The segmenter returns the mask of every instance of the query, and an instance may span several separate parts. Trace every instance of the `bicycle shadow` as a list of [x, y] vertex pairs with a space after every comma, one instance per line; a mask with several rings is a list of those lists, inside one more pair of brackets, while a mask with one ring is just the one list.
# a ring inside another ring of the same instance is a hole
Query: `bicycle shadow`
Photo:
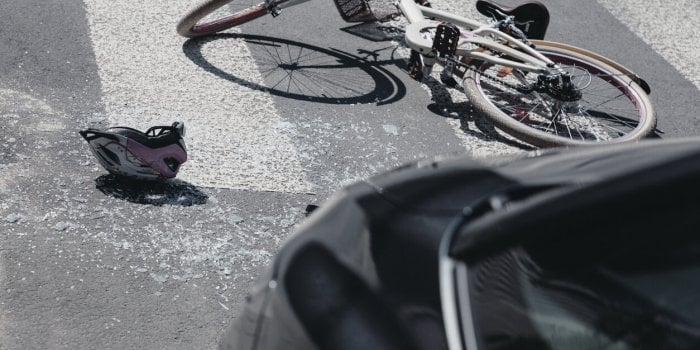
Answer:
[[[186, 40], [183, 46], [183, 51], [190, 60], [206, 71], [218, 77], [251, 89], [266, 92], [276, 96], [310, 102], [334, 104], [356, 104], [375, 103], [379, 105], [389, 104], [401, 100], [406, 94], [406, 87], [400, 79], [382, 66], [387, 65], [395, 65], [402, 60], [377, 60], [378, 54], [360, 51], [358, 56], [336, 49], [328, 49], [290, 40], [257, 35], [225, 33]], [[205, 48], [210, 44], [216, 43], [215, 51], [226, 47], [226, 40], [235, 40], [228, 47], [233, 49], [243, 41], [255, 60], [257, 71], [261, 74], [247, 77], [232, 72], [233, 68], [224, 68], [225, 64], [214, 62], [205, 56]]]
[[[460, 130], [465, 133], [484, 141], [496, 141], [517, 148], [524, 150], [535, 150], [535, 147], [512, 138], [506, 137], [498, 131], [494, 125], [481, 116], [473, 112], [473, 108], [469, 102], [454, 102], [448, 89], [445, 85], [431, 76], [424, 79], [423, 83], [430, 88], [433, 99], [433, 103], [429, 104], [427, 109], [433, 113], [442, 117], [456, 119], [460, 121]], [[478, 130], [474, 130], [470, 125], [471, 121]]]
[[186, 182], [180, 180], [158, 181], [142, 181], [118, 176], [111, 174], [99, 176], [95, 181], [96, 188], [105, 194], [121, 200], [125, 200], [132, 203], [159, 206], [166, 205], [189, 206], [206, 204], [208, 199], [207, 195], [195, 186]]
[[[251, 89], [266, 92], [276, 96], [310, 102], [334, 104], [354, 104], [375, 103], [379, 106], [401, 100], [407, 94], [407, 88], [402, 80], [382, 66], [391, 65], [405, 71], [407, 67], [407, 57], [394, 58], [397, 45], [391, 44], [384, 48], [372, 51], [359, 49], [357, 56], [334, 48], [328, 49], [285, 39], [250, 34], [220, 33], [208, 36], [190, 39], [183, 44], [183, 51], [190, 60], [206, 71], [218, 77]], [[488, 121], [469, 112], [471, 106], [439, 98], [435, 96], [449, 96], [448, 88], [431, 77], [420, 83], [428, 86], [436, 103], [429, 105], [428, 110], [441, 116], [461, 120], [461, 131], [486, 141], [497, 141], [529, 151], [534, 147], [502, 135]], [[252, 52], [262, 79], [255, 80], [232, 73], [233, 68], [224, 68], [222, 64], [213, 62], [205, 57], [205, 45], [216, 44], [217, 51], [226, 45], [217, 45], [226, 40], [237, 41], [228, 45], [228, 49], [240, 47], [240, 40]], [[340, 29], [346, 32], [376, 42], [389, 42], [403, 37], [403, 33], [395, 27], [364, 23]], [[379, 53], [384, 50], [391, 50], [390, 59], [381, 60]], [[471, 120], [478, 130], [469, 127]]]
[[405, 32], [402, 28], [375, 22], [368, 22], [364, 23], [361, 23], [342, 28], [340, 30], [352, 35], [374, 42], [396, 41], [401, 42], [405, 36]]

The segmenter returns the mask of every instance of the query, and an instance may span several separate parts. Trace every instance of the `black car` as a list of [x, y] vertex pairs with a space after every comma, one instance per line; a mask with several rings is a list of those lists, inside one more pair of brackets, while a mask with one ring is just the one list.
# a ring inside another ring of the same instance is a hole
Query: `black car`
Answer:
[[364, 349], [700, 349], [700, 139], [644, 141], [637, 144], [595, 148], [540, 151], [484, 164], [466, 158], [438, 159], [409, 165], [349, 186], [310, 215], [285, 244], [241, 313], [220, 340], [221, 349]]

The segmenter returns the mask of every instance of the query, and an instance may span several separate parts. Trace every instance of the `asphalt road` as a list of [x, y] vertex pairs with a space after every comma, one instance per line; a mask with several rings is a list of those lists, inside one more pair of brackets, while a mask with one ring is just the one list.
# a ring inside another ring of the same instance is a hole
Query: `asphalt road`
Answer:
[[[0, 2], [0, 182], [0, 349], [109, 348], [213, 348], [220, 333], [235, 315], [253, 281], [297, 223], [303, 221], [306, 204], [320, 204], [342, 185], [409, 161], [440, 154], [470, 153], [479, 159], [528, 150], [527, 146], [502, 136], [477, 115], [472, 115], [461, 93], [430, 81], [423, 85], [409, 79], [402, 69], [406, 56], [398, 23], [359, 26], [343, 22], [331, 2], [316, 1], [286, 10], [280, 18], [265, 17], [228, 34], [188, 41], [175, 35], [175, 23], [196, 1], [25, 0]], [[544, 1], [552, 16], [547, 38], [587, 48], [623, 63], [649, 82], [664, 139], [700, 134], [697, 112], [700, 108], [700, 49], [700, 5], [695, 1], [602, 0], [586, 1]], [[76, 132], [90, 126], [126, 125], [142, 129], [155, 124], [169, 124], [177, 119], [187, 123], [190, 158], [177, 181], [155, 187], [123, 182], [105, 174]], [[324, 62], [304, 76], [304, 90], [285, 79], [284, 65], [270, 65], [270, 47], [307, 55]], [[470, 14], [471, 2], [434, 1], [435, 6]]]

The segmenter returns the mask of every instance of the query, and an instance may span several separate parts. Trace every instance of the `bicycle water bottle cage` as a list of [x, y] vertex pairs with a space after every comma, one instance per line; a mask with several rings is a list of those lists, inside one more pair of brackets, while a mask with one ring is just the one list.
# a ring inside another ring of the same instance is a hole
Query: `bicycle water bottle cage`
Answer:
[[447, 23], [442, 23], [437, 26], [433, 42], [432, 49], [437, 52], [438, 57], [442, 58], [453, 55], [456, 51], [460, 35], [460, 31], [455, 25]]
[[515, 7], [509, 7], [501, 5], [490, 0], [478, 0], [476, 4], [477, 9], [481, 14], [499, 21], [506, 19], [509, 16], [513, 16], [515, 26], [522, 30], [529, 39], [544, 39], [549, 22], [549, 12], [545, 5], [536, 1], [529, 2]]

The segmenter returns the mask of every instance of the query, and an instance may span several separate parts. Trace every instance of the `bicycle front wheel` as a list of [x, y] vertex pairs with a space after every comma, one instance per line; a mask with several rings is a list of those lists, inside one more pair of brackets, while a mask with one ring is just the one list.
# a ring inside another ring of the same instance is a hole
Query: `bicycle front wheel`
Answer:
[[475, 110], [485, 116], [499, 129], [522, 141], [541, 147], [562, 146], [578, 146], [630, 142], [646, 137], [654, 131], [656, 124], [655, 111], [645, 91], [634, 81], [629, 72], [625, 72], [612, 66], [622, 67], [608, 60], [606, 64], [599, 56], [582, 50], [574, 50], [558, 44], [542, 41], [537, 44], [538, 51], [556, 63], [571, 75], [572, 81], [581, 93], [581, 98], [575, 101], [563, 101], [547, 93], [534, 91], [525, 93], [515, 88], [532, 83], [538, 78], [536, 74], [526, 73], [481, 61], [472, 62], [463, 82], [463, 87]]
[[[268, 13], [268, 7], [264, 2], [258, 3], [261, 0], [207, 0], [200, 4], [185, 15], [177, 25], [177, 31], [180, 35], [190, 38], [214, 33], [234, 27], [260, 17]], [[286, 0], [278, 0], [274, 5], [288, 1]]]

